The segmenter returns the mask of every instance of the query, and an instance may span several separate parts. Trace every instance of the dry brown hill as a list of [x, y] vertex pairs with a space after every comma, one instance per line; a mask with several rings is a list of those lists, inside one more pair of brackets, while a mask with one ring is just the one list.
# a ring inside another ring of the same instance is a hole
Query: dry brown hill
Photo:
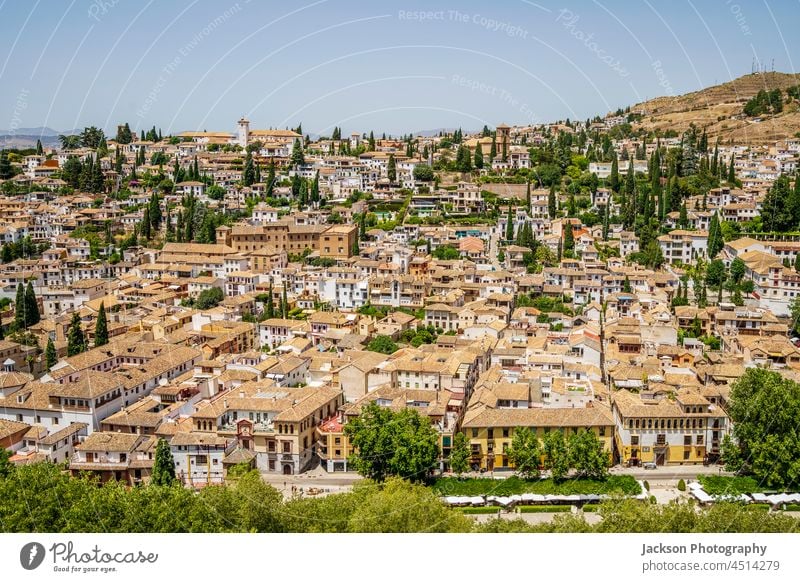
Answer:
[[682, 133], [692, 123], [701, 128], [705, 127], [710, 138], [719, 138], [722, 143], [726, 142], [761, 144], [796, 136], [800, 130], [800, 104], [795, 100], [784, 105], [783, 113], [764, 116], [760, 119], [749, 118], [742, 113], [744, 104], [761, 90], [783, 89], [800, 84], [800, 74], [789, 74], [777, 72], [766, 72], [746, 75], [729, 82], [680, 96], [656, 98], [630, 107], [632, 112], [643, 112], [644, 116], [633, 128], [644, 127], [652, 130], [659, 129], [663, 132], [670, 129]]

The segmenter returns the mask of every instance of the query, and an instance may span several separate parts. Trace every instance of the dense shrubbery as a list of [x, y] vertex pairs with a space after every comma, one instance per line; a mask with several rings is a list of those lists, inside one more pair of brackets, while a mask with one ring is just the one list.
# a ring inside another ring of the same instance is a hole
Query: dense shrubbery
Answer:
[[631, 500], [615, 500], [599, 505], [598, 512], [604, 519], [597, 525], [589, 525], [579, 516], [568, 514], [558, 516], [550, 523], [531, 525], [521, 520], [494, 519], [480, 526], [460, 511], [447, 508], [439, 500], [435, 489], [393, 478], [380, 485], [367, 481], [357, 482], [352, 491], [320, 498], [296, 498], [286, 501], [255, 472], [245, 473], [232, 485], [207, 487], [197, 492], [178, 486], [147, 486], [128, 488], [114, 481], [101, 486], [91, 479], [70, 477], [57, 466], [43, 463], [0, 470], [0, 532], [173, 532], [177, 533], [240, 532], [586, 532], [799, 532], [798, 521], [785, 515], [751, 511], [737, 504], [720, 504], [699, 512], [691, 502], [652, 505]]

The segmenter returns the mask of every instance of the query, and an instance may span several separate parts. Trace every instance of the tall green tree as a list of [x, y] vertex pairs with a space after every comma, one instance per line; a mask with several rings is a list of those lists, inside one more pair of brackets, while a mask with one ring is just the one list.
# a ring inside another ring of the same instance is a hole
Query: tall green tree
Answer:
[[564, 239], [563, 250], [571, 253], [574, 251], [575, 245], [574, 239], [573, 226], [571, 222], [564, 224], [565, 233], [564, 231]]
[[150, 485], [163, 486], [170, 486], [176, 483], [176, 479], [174, 459], [169, 445], [165, 439], [159, 438], [157, 445], [151, 478]]
[[511, 445], [508, 450], [508, 459], [514, 466], [516, 471], [526, 479], [530, 479], [538, 477], [541, 458], [541, 446], [539, 440], [533, 431], [527, 427], [517, 427], [513, 429], [513, 435]]
[[526, 208], [529, 215], [530, 216], [532, 209], [531, 186], [531, 181], [527, 179], [526, 184]]
[[143, 213], [142, 221], [140, 224], [140, 233], [148, 242], [151, 238], [151, 222], [150, 218], [149, 207], [145, 207]]
[[509, 203], [508, 211], [505, 237], [508, 242], [514, 240], [514, 226], [513, 205]]
[[292, 165], [296, 167], [305, 163], [304, 153], [300, 139], [295, 139], [292, 150], [291, 155], [291, 161]]
[[254, 161], [253, 160], [252, 154], [249, 150], [246, 155], [246, 157], [242, 177], [242, 181], [244, 186], [248, 187], [252, 185], [256, 181]]
[[548, 215], [551, 220], [556, 218], [557, 210], [556, 191], [554, 183], [550, 188], [548, 195]]
[[350, 462], [359, 473], [366, 477], [380, 482], [391, 476], [396, 476], [413, 481], [423, 481], [436, 468], [439, 455], [438, 434], [428, 419], [421, 416], [414, 409], [404, 409], [398, 412], [371, 403], [362, 408], [360, 415], [345, 425], [345, 432], [354, 448], [355, 452]]
[[593, 431], [581, 430], [576, 434], [570, 436], [569, 447], [570, 464], [576, 471], [578, 476], [598, 480], [603, 479], [608, 475], [609, 457], [605, 451], [603, 444]]
[[615, 193], [619, 193], [620, 181], [617, 156], [614, 154], [612, 161], [611, 169], [609, 177], [609, 188]]
[[782, 490], [786, 489], [795, 490], [800, 484], [800, 441], [797, 437], [797, 430], [800, 425], [800, 384], [782, 377], [779, 373], [759, 368], [748, 368], [742, 377], [733, 383], [728, 401], [728, 413], [733, 427], [731, 437], [723, 442], [723, 460], [728, 470], [750, 474], [764, 487]]
[[717, 256], [724, 246], [724, 242], [718, 214], [716, 211], [711, 218], [707, 246], [708, 244], [708, 257], [712, 259]]
[[390, 154], [388, 159], [387, 166], [387, 176], [390, 182], [395, 183], [397, 178], [396, 167], [396, 161], [394, 155]]
[[73, 356], [86, 351], [87, 347], [85, 337], [82, 329], [80, 316], [76, 310], [73, 314], [67, 334], [67, 356]]
[[24, 300], [26, 313], [25, 314], [27, 321], [27, 326], [37, 325], [41, 320], [41, 318], [38, 303], [31, 281], [28, 281], [26, 287]]
[[107, 344], [109, 340], [106, 313], [104, 305], [104, 302], [101, 302], [96, 320], [94, 342], [96, 347], [102, 346]]
[[[477, 169], [483, 169], [484, 165], [484, 161], [483, 157], [482, 148], [479, 141], [476, 146], [474, 157], [474, 167]], [[428, 156], [424, 156], [426, 160]]]
[[12, 178], [14, 174], [14, 172], [9, 159], [8, 154], [5, 149], [0, 150], [0, 179], [5, 180]]
[[553, 480], [558, 481], [562, 480], [567, 475], [570, 466], [570, 462], [567, 443], [562, 430], [551, 430], [544, 436], [543, 443], [544, 469], [549, 470]]
[[469, 461], [471, 455], [466, 435], [462, 432], [457, 432], [453, 438], [453, 444], [450, 453], [449, 461], [452, 472], [459, 476], [469, 470]]
[[795, 230], [798, 226], [793, 213], [794, 209], [792, 208], [793, 194], [790, 188], [788, 175], [782, 175], [775, 180], [764, 198], [761, 208], [761, 213], [763, 228], [769, 232], [786, 232]]
[[56, 349], [53, 342], [52, 338], [48, 336], [48, 340], [46, 345], [45, 354], [45, 360], [47, 369], [50, 370], [58, 362], [58, 358]]
[[271, 280], [270, 282], [268, 294], [268, 299], [265, 306], [266, 316], [269, 320], [275, 317], [274, 301], [273, 288], [273, 284]]

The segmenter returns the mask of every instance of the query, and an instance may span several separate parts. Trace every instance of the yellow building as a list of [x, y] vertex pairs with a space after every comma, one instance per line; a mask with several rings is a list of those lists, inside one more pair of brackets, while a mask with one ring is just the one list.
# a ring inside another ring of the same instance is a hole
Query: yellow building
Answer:
[[612, 396], [612, 410], [615, 426], [615, 448], [621, 464], [630, 465], [653, 462], [657, 465], [698, 464], [707, 461], [714, 461], [719, 457], [722, 438], [729, 430], [730, 423], [723, 409], [710, 402], [695, 389], [684, 388], [672, 394], [633, 393], [627, 390], [619, 390]]
[[436, 390], [408, 389], [385, 384], [369, 392], [355, 402], [345, 405], [342, 410], [342, 414], [325, 420], [317, 426], [319, 444], [317, 451], [323, 467], [330, 471], [347, 470], [347, 459], [355, 452], [344, 431], [344, 424], [359, 415], [363, 407], [371, 403], [390, 409], [395, 413], [407, 408], [415, 409], [422, 417], [427, 417], [436, 429], [439, 436], [440, 468], [443, 470], [452, 445], [454, 431], [459, 415], [461, 400], [453, 398], [454, 394], [447, 390]]
[[461, 426], [466, 436], [471, 450], [471, 465], [474, 470], [479, 469], [492, 470], [500, 468], [514, 469], [508, 455], [516, 427], [529, 427], [541, 441], [549, 431], [560, 430], [568, 437], [582, 430], [588, 430], [594, 433], [603, 444], [605, 449], [611, 458], [614, 424], [610, 411], [604, 406], [596, 404], [592, 407], [582, 408], [492, 408], [487, 406], [468, 411]]

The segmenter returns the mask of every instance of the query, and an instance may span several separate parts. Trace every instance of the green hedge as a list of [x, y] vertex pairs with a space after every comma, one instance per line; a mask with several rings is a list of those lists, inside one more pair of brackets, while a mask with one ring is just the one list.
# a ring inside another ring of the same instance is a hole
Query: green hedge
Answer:
[[486, 506], [484, 507], [470, 507], [456, 508], [461, 512], [468, 515], [475, 514], [497, 514], [500, 508], [496, 507]]
[[562, 513], [571, 511], [571, 505], [533, 505], [531, 506], [519, 506], [520, 513]]
[[761, 486], [754, 478], [747, 476], [729, 476], [699, 475], [698, 480], [707, 494], [714, 495], [730, 495], [747, 494], [761, 492], [767, 490], [766, 488]]
[[586, 479], [571, 479], [555, 482], [551, 479], [527, 480], [514, 476], [500, 480], [485, 478], [460, 479], [451, 477], [438, 478], [433, 482], [432, 486], [440, 495], [461, 496], [490, 495], [503, 496], [526, 493], [560, 495], [585, 494], [609, 494], [614, 493], [628, 495], [638, 495], [641, 491], [640, 485], [631, 475], [612, 475], [601, 481]]

